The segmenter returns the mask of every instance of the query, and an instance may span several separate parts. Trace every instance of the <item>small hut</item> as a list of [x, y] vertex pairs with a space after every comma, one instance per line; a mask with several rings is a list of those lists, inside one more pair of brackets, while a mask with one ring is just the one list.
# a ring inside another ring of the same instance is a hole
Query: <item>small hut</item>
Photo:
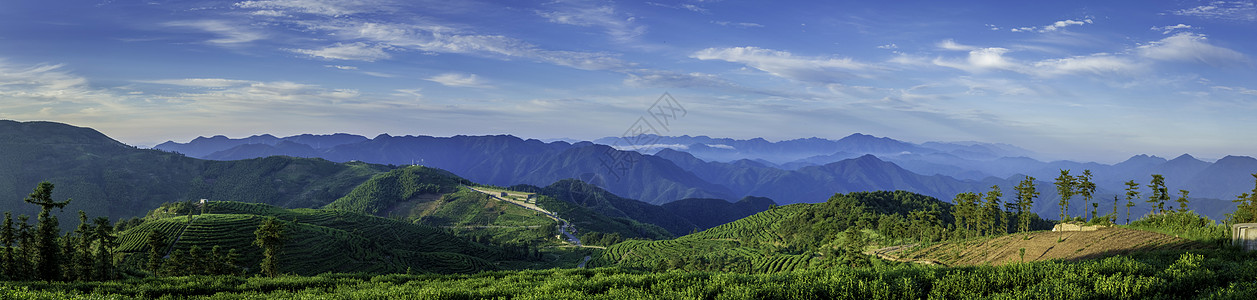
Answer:
[[1233, 244], [1240, 247], [1246, 251], [1257, 251], [1257, 223], [1240, 223], [1232, 226], [1232, 238]]

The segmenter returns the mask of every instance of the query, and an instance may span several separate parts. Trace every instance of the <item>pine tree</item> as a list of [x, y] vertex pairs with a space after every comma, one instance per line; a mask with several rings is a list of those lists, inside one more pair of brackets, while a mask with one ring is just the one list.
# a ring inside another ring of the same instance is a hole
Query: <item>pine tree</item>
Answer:
[[205, 253], [201, 250], [200, 246], [192, 246], [187, 253], [187, 258], [185, 266], [184, 274], [191, 275], [203, 275], [208, 274], [207, 268], [209, 259]]
[[1130, 211], [1133, 206], [1135, 206], [1133, 199], [1140, 198], [1139, 185], [1134, 180], [1130, 180], [1124, 184], [1128, 187], [1125, 189], [1126, 193], [1126, 198], [1127, 202], [1125, 206], [1127, 207], [1126, 214], [1126, 224], [1130, 224]]
[[1002, 208], [1003, 202], [1001, 198], [1003, 195], [998, 185], [993, 185], [990, 192], [987, 193], [985, 197], [984, 214], [987, 222], [985, 230], [987, 235], [1000, 234], [1006, 234], [1008, 226], [1007, 216]]
[[112, 231], [113, 229], [107, 217], [98, 217], [93, 221], [94, 229], [93, 238], [94, 236], [96, 244], [95, 257], [93, 260], [95, 264], [93, 273], [96, 280], [111, 280], [116, 278], [116, 266], [113, 260], [113, 253], [117, 245]]
[[18, 222], [17, 239], [19, 247], [16, 252], [17, 254], [14, 263], [14, 270], [15, 278], [26, 280], [31, 278], [34, 273], [31, 262], [34, 260], [34, 251], [36, 243], [36, 239], [34, 235], [34, 230], [29, 221], [29, 217], [25, 215], [18, 215]]
[[92, 272], [94, 268], [93, 258], [91, 254], [91, 243], [94, 239], [93, 234], [94, 232], [89, 225], [87, 216], [85, 212], [80, 209], [79, 214], [80, 224], [74, 233], [76, 236], [71, 240], [75, 244], [72, 259], [75, 279], [84, 281], [93, 279]]
[[14, 273], [15, 263], [15, 255], [14, 250], [16, 238], [11, 212], [4, 212], [3, 228], [0, 228], [0, 242], [4, 247], [4, 252], [0, 260], [0, 280], [12, 280], [16, 278]]
[[61, 268], [63, 263], [61, 255], [61, 248], [57, 240], [60, 231], [57, 218], [51, 214], [51, 208], [57, 208], [62, 209], [73, 200], [69, 199], [62, 202], [53, 201], [51, 195], [54, 187], [52, 183], [46, 181], [40, 183], [35, 189], [24, 201], [41, 207], [41, 213], [39, 214], [35, 246], [36, 250], [36, 278], [41, 280], [50, 281], [61, 279]]
[[149, 255], [146, 267], [152, 273], [156, 275], [161, 269], [164, 252], [166, 247], [162, 233], [154, 228], [149, 234], [147, 238], [147, 244], [149, 248]]
[[1189, 191], [1187, 190], [1180, 190], [1180, 197], [1175, 201], [1179, 203], [1179, 207], [1178, 211], [1181, 212], [1186, 212], [1188, 211], [1187, 207], [1189, 202], [1189, 198], [1188, 197]]
[[[1245, 193], [1238, 195], [1236, 200], [1231, 201], [1237, 203], [1237, 207], [1236, 211], [1227, 215], [1227, 223], [1229, 224], [1244, 223], [1257, 222], [1257, 187], [1254, 187], [1251, 193]], [[1252, 174], [1252, 175], [1257, 183], [1257, 174]]]
[[1164, 203], [1170, 199], [1165, 183], [1164, 177], [1159, 174], [1153, 174], [1152, 179], [1148, 187], [1152, 190], [1150, 197], [1146, 202], [1158, 204], [1156, 206], [1158, 213], [1165, 213]]
[[165, 260], [161, 269], [162, 274], [166, 276], [179, 276], [186, 275], [186, 266], [188, 263], [188, 259], [183, 250], [177, 250], [172, 251], [168, 259]]
[[1036, 178], [1028, 176], [1015, 187], [1016, 193], [1018, 214], [1020, 221], [1019, 228], [1020, 232], [1025, 232], [1029, 231], [1030, 220], [1031, 221], [1029, 212], [1033, 205], [1033, 202], [1039, 195], [1033, 182]]
[[254, 244], [263, 249], [263, 259], [260, 265], [262, 272], [269, 277], [276, 277], [278, 274], [278, 262], [280, 251], [283, 245], [284, 239], [284, 224], [280, 221], [273, 217], [268, 217], [259, 226], [255, 233], [256, 238]]
[[1058, 204], [1060, 209], [1060, 219], [1062, 222], [1067, 221], [1069, 216], [1068, 212], [1068, 208], [1073, 195], [1075, 192], [1076, 179], [1069, 174], [1069, 170], [1060, 170], [1060, 176], [1057, 177], [1055, 182], [1060, 200]]
[[1092, 218], [1095, 218], [1098, 208], [1098, 202], [1092, 203], [1095, 192], [1097, 188], [1096, 184], [1092, 180], [1093, 176], [1090, 170], [1084, 170], [1083, 174], [1076, 177], [1077, 181], [1076, 188], [1077, 186], [1077, 193], [1083, 197], [1085, 201], [1084, 210], [1086, 210], [1086, 206], [1092, 206]]

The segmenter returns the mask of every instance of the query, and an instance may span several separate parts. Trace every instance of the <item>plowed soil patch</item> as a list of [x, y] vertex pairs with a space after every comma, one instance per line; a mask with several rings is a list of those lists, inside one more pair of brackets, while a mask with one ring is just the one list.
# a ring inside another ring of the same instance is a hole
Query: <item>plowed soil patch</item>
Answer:
[[1022, 262], [1021, 249], [1025, 249], [1024, 262], [1055, 259], [1068, 260], [1079, 260], [1126, 254], [1131, 252], [1170, 249], [1188, 249], [1207, 248], [1204, 244], [1164, 234], [1146, 231], [1122, 228], [1105, 228], [1097, 231], [1073, 232], [1038, 232], [1027, 234], [1013, 234], [991, 239], [941, 243], [917, 249], [903, 248], [885, 254], [906, 261], [932, 261], [951, 266], [982, 265], [986, 264], [997, 265]]

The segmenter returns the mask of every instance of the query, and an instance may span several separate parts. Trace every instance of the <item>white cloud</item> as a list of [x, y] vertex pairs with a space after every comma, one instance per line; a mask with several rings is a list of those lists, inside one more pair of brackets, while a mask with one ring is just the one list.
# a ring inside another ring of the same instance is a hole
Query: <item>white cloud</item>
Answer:
[[339, 43], [316, 50], [304, 49], [289, 49], [293, 52], [320, 58], [338, 60], [353, 60], [373, 62], [373, 61], [391, 58], [391, 55], [386, 51], [389, 47], [382, 45], [370, 45], [359, 41], [354, 43]]
[[545, 18], [550, 22], [554, 23], [587, 27], [602, 27], [612, 39], [619, 42], [630, 42], [646, 32], [646, 27], [634, 24], [635, 17], [618, 13], [612, 5], [593, 5], [589, 2], [559, 1], [551, 4], [558, 7], [552, 11], [538, 11], [537, 14]]
[[722, 26], [727, 26], [743, 28], [761, 28], [765, 26], [757, 23], [745, 22], [740, 22], [718, 21], [711, 21], [710, 23]]
[[1136, 49], [1138, 54], [1143, 57], [1157, 60], [1170, 61], [1184, 61], [1205, 63], [1216, 66], [1226, 65], [1230, 63], [1245, 63], [1249, 60], [1241, 53], [1227, 48], [1219, 47], [1208, 43], [1206, 36], [1192, 33], [1179, 33], [1156, 42], [1141, 46]]
[[253, 12], [252, 11], [251, 15], [259, 16], [274, 17], [283, 17], [287, 16], [283, 13], [275, 10], [258, 10]]
[[232, 46], [247, 43], [265, 38], [265, 34], [257, 32], [249, 28], [224, 20], [199, 20], [195, 21], [175, 21], [163, 23], [167, 27], [189, 28], [209, 32], [220, 36], [220, 38], [207, 40], [206, 42], [222, 46]]
[[1124, 57], [1120, 57], [1106, 54], [1097, 54], [1099, 55], [1081, 56], [1057, 59], [1050, 59], [1037, 62], [1033, 64], [1034, 68], [1030, 70], [1034, 75], [1045, 76], [1067, 75], [1081, 73], [1090, 73], [1098, 75], [1118, 73], [1116, 74], [1132, 74], [1143, 70], [1144, 66], [1134, 62]]
[[979, 48], [978, 47], [960, 44], [951, 39], [947, 39], [938, 43], [937, 46], [941, 48], [946, 50], [961, 51], [971, 51]]
[[172, 79], [150, 80], [137, 81], [137, 82], [146, 83], [160, 84], [181, 86], [188, 87], [220, 88], [243, 85], [252, 83], [252, 81], [215, 78], [189, 78], [185, 79]]
[[325, 67], [338, 69], [343, 70], [357, 70], [358, 68], [354, 66], [334, 65], [324, 65]]
[[492, 87], [478, 77], [477, 75], [473, 74], [446, 73], [425, 79], [426, 80], [436, 82], [446, 86], [457, 87], [491, 88]]
[[330, 31], [340, 38], [352, 40], [366, 40], [391, 47], [437, 53], [453, 53], [528, 59], [585, 70], [603, 70], [623, 67], [629, 65], [612, 55], [603, 53], [551, 50], [542, 49], [534, 45], [509, 37], [498, 35], [459, 34], [458, 30], [442, 26], [387, 23], [353, 22], [339, 21], [341, 22], [312, 22], [303, 24], [313, 29]]
[[779, 77], [808, 82], [835, 83], [854, 75], [851, 71], [869, 71], [877, 68], [868, 64], [857, 62], [849, 58], [832, 58], [795, 56], [791, 52], [753, 47], [735, 47], [733, 48], [710, 48], [694, 52], [690, 57], [702, 60], [720, 60], [744, 64]]
[[236, 3], [234, 6], [241, 8], [252, 9], [260, 9], [253, 14], [260, 12], [274, 12], [280, 16], [284, 15], [280, 11], [290, 11], [302, 13], [329, 16], [341, 16], [373, 11], [377, 11], [389, 4], [385, 1], [363, 0], [346, 1], [324, 0], [258, 0], [256, 1], [247, 1]]
[[1257, 21], [1257, 6], [1253, 2], [1239, 1], [1213, 1], [1208, 4], [1174, 11], [1172, 13], [1176, 15], [1197, 17], [1209, 19], [1217, 19], [1237, 21]]
[[889, 44], [877, 46], [877, 48], [882, 49], [896, 49], [899, 47], [894, 43], [890, 43], [892, 44]]
[[1169, 34], [1176, 30], [1181, 29], [1190, 29], [1193, 27], [1190, 25], [1183, 24], [1179, 24], [1170, 26], [1164, 26], [1158, 27], [1154, 26], [1149, 29], [1151, 30], [1158, 31], [1162, 31], [1163, 34]]
[[1048, 25], [1036, 27], [1021, 27], [1009, 29], [1013, 32], [1031, 32], [1031, 31], [1043, 33], [1056, 31], [1065, 27], [1072, 26], [1090, 24], [1094, 23], [1093, 19], [1087, 18], [1088, 19], [1076, 20], [1071, 19], [1056, 21]]

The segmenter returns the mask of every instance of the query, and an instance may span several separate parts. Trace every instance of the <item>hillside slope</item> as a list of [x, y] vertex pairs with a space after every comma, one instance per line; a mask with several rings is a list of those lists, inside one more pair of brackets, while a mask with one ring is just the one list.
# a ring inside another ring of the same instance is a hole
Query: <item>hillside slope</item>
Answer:
[[[274, 157], [232, 161], [208, 161], [162, 151], [139, 149], [122, 144], [92, 129], [57, 123], [0, 121], [0, 206], [19, 214], [35, 215], [38, 211], [35, 206], [23, 203], [22, 199], [41, 181], [49, 181], [56, 185], [54, 199], [73, 199], [73, 210], [83, 210], [92, 216], [106, 216], [114, 219], [142, 216], [151, 208], [166, 202], [201, 199], [258, 202], [289, 207], [318, 207], [337, 199], [375, 174], [390, 169], [385, 166], [360, 163], [339, 164], [320, 159], [303, 159], [287, 157]], [[63, 219], [75, 219], [74, 211], [58, 212]]]
[[1044, 231], [1027, 234], [1013, 234], [992, 238], [940, 243], [917, 249], [906, 248], [891, 250], [883, 250], [878, 254], [906, 261], [931, 261], [950, 266], [1001, 265], [1017, 263], [1023, 260], [1020, 249], [1025, 249], [1024, 262], [1058, 259], [1063, 260], [1084, 260], [1125, 254], [1142, 251], [1170, 249], [1201, 249], [1209, 246], [1194, 241], [1154, 232], [1123, 228], [1104, 228], [1097, 231], [1067, 232], [1058, 232]]
[[142, 223], [121, 233], [119, 251], [124, 256], [134, 256], [131, 260], [141, 260], [149, 250], [146, 241], [153, 230], [160, 232], [174, 251], [187, 251], [195, 245], [206, 251], [215, 246], [238, 250], [242, 257], [240, 265], [245, 267], [256, 266], [261, 259], [261, 250], [253, 244], [254, 236], [253, 232], [265, 217], [274, 217], [285, 223], [287, 240], [281, 252], [280, 271], [284, 273], [311, 275], [329, 272], [395, 273], [404, 272], [462, 273], [496, 269], [494, 262], [519, 259], [517, 253], [468, 241], [433, 227], [420, 225], [344, 211], [309, 209], [288, 209], [253, 203], [210, 201], [206, 209], [207, 214], [194, 216], [152, 216]]

